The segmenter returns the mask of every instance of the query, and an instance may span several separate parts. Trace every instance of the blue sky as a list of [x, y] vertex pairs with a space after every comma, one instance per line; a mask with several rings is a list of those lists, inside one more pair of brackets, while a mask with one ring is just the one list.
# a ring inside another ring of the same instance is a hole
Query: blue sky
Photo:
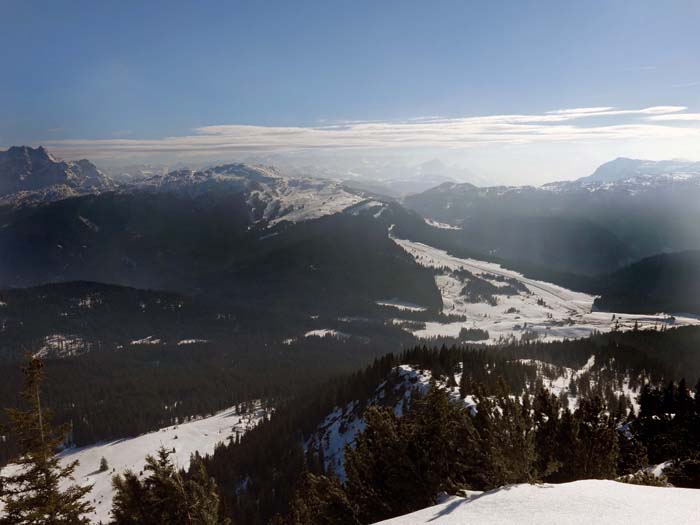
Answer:
[[[691, 157], [700, 155], [700, 1], [475, 2], [464, 1], [311, 1], [145, 2], [0, 0], [0, 146], [43, 143], [64, 156], [149, 158], [173, 155], [239, 154], [244, 151], [385, 151], [395, 154], [436, 156], [498, 176], [527, 164], [523, 177], [546, 171], [561, 178], [568, 170], [576, 174], [611, 156]], [[591, 107], [585, 114], [561, 113], [567, 118], [551, 119], [552, 111]]]

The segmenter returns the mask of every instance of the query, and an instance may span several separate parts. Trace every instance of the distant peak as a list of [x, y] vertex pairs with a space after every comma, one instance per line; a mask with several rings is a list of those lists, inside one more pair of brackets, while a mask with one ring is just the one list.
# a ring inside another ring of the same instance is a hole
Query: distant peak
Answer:
[[29, 146], [24, 145], [20, 146], [12, 146], [6, 150], [6, 153], [11, 156], [25, 156], [36, 159], [39, 158], [44, 158], [48, 159], [55, 160], [47, 150], [43, 146], [39, 146], [35, 148]]

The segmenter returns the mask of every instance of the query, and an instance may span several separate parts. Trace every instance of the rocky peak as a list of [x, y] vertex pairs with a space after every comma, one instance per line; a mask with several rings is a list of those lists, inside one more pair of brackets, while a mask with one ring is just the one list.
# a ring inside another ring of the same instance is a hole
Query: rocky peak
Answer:
[[5, 197], [16, 193], [37, 192], [45, 192], [52, 188], [62, 187], [79, 193], [103, 191], [113, 189], [116, 184], [103, 174], [89, 160], [81, 160], [76, 162], [59, 160], [52, 155], [43, 147], [14, 146], [4, 151], [0, 151], [0, 197]]

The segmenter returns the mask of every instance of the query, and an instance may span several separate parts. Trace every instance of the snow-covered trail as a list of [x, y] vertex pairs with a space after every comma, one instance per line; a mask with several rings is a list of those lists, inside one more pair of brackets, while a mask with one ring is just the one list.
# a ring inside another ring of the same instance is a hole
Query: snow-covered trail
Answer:
[[521, 485], [508, 486], [485, 493], [472, 492], [465, 498], [452, 498], [441, 504], [406, 515], [380, 522], [376, 525], [447, 525], [546, 524], [569, 525], [594, 524], [617, 525], [640, 524], [695, 524], [700, 522], [700, 490], [690, 489], [653, 487], [627, 484], [604, 480], [584, 480], [565, 484]]

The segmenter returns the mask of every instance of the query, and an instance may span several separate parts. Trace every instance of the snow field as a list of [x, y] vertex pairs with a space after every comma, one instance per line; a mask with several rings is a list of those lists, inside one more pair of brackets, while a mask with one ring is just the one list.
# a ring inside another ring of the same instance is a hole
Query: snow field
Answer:
[[[196, 451], [202, 456], [213, 453], [217, 444], [226, 442], [254, 427], [265, 414], [265, 409], [257, 402], [254, 410], [246, 414], [236, 414], [234, 406], [211, 416], [168, 427], [135, 437], [66, 450], [59, 455], [62, 464], [67, 464], [78, 459], [79, 463], [74, 473], [75, 482], [80, 485], [94, 485], [87, 497], [96, 510], [89, 517], [92, 523], [109, 523], [113, 496], [112, 477], [130, 470], [138, 474], [144, 469], [146, 455], [154, 455], [161, 446], [175, 451], [170, 457], [177, 468], [188, 469], [191, 455]], [[108, 468], [107, 472], [99, 472], [100, 461], [103, 457], [107, 460]], [[12, 469], [12, 464], [4, 469]]]
[[457, 497], [449, 499], [443, 503], [406, 515], [380, 522], [383, 525], [402, 525], [555, 524], [559, 525], [600, 524], [612, 525], [673, 523], [678, 524], [694, 524], [700, 522], [700, 490], [641, 486], [602, 480], [584, 480], [564, 484], [520, 485], [508, 486], [484, 493], [472, 492], [464, 498]]
[[449, 322], [427, 321], [424, 328], [412, 330], [409, 323], [406, 329], [419, 338], [444, 337], [457, 337], [462, 328], [476, 328], [488, 331], [490, 339], [479, 342], [490, 344], [497, 344], [529, 337], [547, 341], [582, 338], [596, 332], [607, 332], [615, 330], [647, 329], [700, 324], [700, 317], [687, 315], [668, 315], [663, 313], [652, 315], [600, 312], [592, 311], [595, 296], [573, 291], [550, 283], [527, 278], [517, 272], [503, 268], [499, 264], [455, 257], [442, 250], [424, 244], [393, 237], [390, 231], [390, 237], [420, 264], [429, 268], [446, 268], [453, 271], [464, 269], [496, 286], [503, 286], [504, 282], [498, 281], [493, 276], [514, 279], [526, 287], [528, 292], [521, 291], [511, 296], [497, 295], [497, 305], [468, 302], [461, 292], [466, 282], [452, 274], [437, 274], [434, 279], [442, 297], [444, 314], [466, 316], [466, 321]]

